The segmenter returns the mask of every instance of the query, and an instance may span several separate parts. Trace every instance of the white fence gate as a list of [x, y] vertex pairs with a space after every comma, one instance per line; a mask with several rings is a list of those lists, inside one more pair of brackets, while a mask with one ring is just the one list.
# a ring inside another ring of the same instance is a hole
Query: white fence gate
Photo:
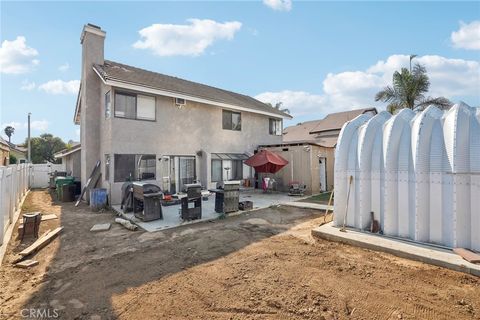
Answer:
[[0, 245], [4, 244], [3, 243], [5, 232], [13, 221], [15, 212], [19, 207], [21, 200], [29, 188], [28, 186], [30, 173], [31, 175], [32, 168], [25, 164], [20, 164], [18, 165], [13, 165], [0, 167]]
[[[420, 242], [429, 242], [451, 247], [464, 247], [480, 251], [480, 108], [473, 108], [461, 103], [455, 105], [447, 112], [443, 112], [434, 107], [429, 107], [423, 112], [417, 113], [405, 108], [393, 117], [384, 111], [373, 117], [364, 114], [346, 123], [343, 127], [337, 144], [335, 162], [335, 212], [334, 225], [339, 226], [343, 225], [346, 213], [346, 226], [367, 230], [370, 223], [370, 212], [374, 213], [375, 219], [379, 220], [381, 229], [385, 235], [407, 238]], [[345, 213], [348, 198], [348, 212]]]
[[49, 179], [50, 178], [49, 173], [56, 171], [64, 171], [63, 164], [33, 164], [32, 167], [32, 173], [31, 188], [44, 188], [48, 187]]

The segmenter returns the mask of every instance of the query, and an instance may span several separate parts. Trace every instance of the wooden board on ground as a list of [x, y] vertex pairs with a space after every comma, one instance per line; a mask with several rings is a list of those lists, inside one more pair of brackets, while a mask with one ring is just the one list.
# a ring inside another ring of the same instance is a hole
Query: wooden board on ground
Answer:
[[472, 263], [480, 263], [480, 254], [478, 254], [469, 250], [462, 248], [454, 248], [453, 251], [454, 252], [459, 255], [464, 259]]
[[41, 221], [45, 221], [49, 220], [56, 219], [58, 218], [56, 214], [43, 214], [41, 218]]
[[15, 266], [22, 268], [28, 268], [33, 266], [38, 265], [38, 261], [29, 259], [22, 261], [15, 264]]
[[100, 177], [101, 172], [100, 169], [100, 160], [98, 160], [90, 176], [82, 190], [80, 196], [75, 204], [75, 207], [77, 207], [88, 190], [95, 186], [97, 183]]
[[63, 228], [64, 227], [59, 227], [51, 231], [47, 232], [38, 239], [31, 245], [19, 253], [22, 256], [27, 256], [39, 250], [49, 243], [58, 233], [60, 233]]

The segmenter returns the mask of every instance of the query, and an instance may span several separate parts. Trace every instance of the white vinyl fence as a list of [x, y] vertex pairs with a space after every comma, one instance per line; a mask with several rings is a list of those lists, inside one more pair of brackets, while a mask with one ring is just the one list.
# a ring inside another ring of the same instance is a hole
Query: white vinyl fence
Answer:
[[472, 108], [460, 102], [445, 113], [434, 107], [429, 107], [424, 111], [417, 114], [407, 108], [392, 116], [384, 111], [373, 117], [364, 114], [346, 123], [343, 127], [337, 144], [335, 163], [335, 212], [334, 225], [342, 226], [345, 220], [347, 226], [362, 229], [368, 229], [370, 224], [370, 212], [380, 223], [380, 227], [385, 235], [407, 238], [420, 242], [428, 242], [451, 247], [464, 247], [480, 251], [480, 108]]
[[49, 173], [56, 171], [65, 171], [62, 164], [52, 164], [48, 163], [46, 164], [36, 164], [32, 165], [32, 171], [31, 188], [44, 188], [48, 187], [50, 177]]
[[16, 164], [18, 165], [2, 166], [0, 168], [0, 245], [3, 244], [5, 233], [8, 228], [14, 221], [14, 214], [19, 208], [21, 200], [29, 188], [44, 188], [48, 187], [49, 177], [49, 173], [56, 170], [61, 171], [63, 167], [61, 164], [35, 164], [31, 165], [25, 164]]
[[31, 174], [32, 168], [25, 164], [20, 164], [16, 165], [4, 166], [0, 167], [0, 245], [3, 245], [4, 236], [5, 232], [13, 221], [15, 212], [19, 208], [21, 200], [29, 188], [29, 177]]

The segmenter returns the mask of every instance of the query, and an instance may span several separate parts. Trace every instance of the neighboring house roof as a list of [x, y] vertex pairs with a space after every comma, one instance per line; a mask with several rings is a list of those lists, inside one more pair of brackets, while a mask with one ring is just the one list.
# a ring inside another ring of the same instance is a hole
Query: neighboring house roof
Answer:
[[319, 133], [327, 131], [340, 130], [344, 123], [352, 119], [361, 114], [368, 112], [378, 113], [375, 108], [364, 108], [366, 109], [361, 109], [329, 114], [323, 119], [304, 122], [297, 125], [285, 128], [283, 132], [283, 143], [295, 143], [308, 142], [327, 147], [335, 147], [338, 136], [335, 134], [331, 136], [327, 136], [323, 137], [318, 135]]
[[72, 154], [76, 152], [81, 151], [81, 144], [78, 144], [74, 145], [72, 147], [63, 149], [54, 154], [54, 158], [59, 159], [57, 158], [62, 158], [68, 155]]
[[297, 124], [298, 125], [288, 127], [284, 129], [283, 134], [283, 143], [298, 142], [302, 141], [307, 142], [315, 142], [314, 136], [309, 133], [323, 120], [312, 120], [314, 121], [309, 121]]
[[23, 153], [24, 155], [27, 151], [27, 148], [26, 148], [22, 146], [17, 145], [13, 143], [7, 142], [7, 143], [9, 146], [11, 151], [14, 151], [18, 153]]
[[[187, 100], [200, 102], [212, 105], [252, 112], [265, 114], [278, 117], [288, 118], [292, 118], [290, 115], [266, 104], [249, 96], [194, 82], [175, 77], [138, 68], [107, 60], [106, 59], [103, 65], [95, 64], [93, 67], [96, 72], [106, 84], [110, 84], [114, 86], [127, 87], [130, 85], [140, 86], [143, 91], [154, 93], [160, 91], [159, 95], [164, 95], [174, 97], [183, 98]], [[78, 116], [76, 115], [74, 120], [78, 123]]]
[[10, 149], [9, 143], [1, 137], [0, 138], [0, 148], [4, 150], [9, 151]]
[[311, 129], [310, 133], [317, 133], [325, 131], [338, 130], [342, 128], [343, 124], [355, 118], [360, 115], [365, 113], [372, 112], [376, 115], [378, 113], [376, 108], [364, 108], [362, 109], [358, 109], [341, 112], [336, 113], [332, 113], [328, 115], [323, 119], [319, 121], [313, 129]]

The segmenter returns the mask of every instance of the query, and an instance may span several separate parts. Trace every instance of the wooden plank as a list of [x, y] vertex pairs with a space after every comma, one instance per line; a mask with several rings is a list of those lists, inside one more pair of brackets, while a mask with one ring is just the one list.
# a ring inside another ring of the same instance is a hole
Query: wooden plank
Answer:
[[459, 255], [464, 259], [472, 263], [480, 263], [480, 254], [473, 252], [464, 248], [454, 248], [453, 251], [454, 252]]
[[93, 169], [91, 174], [85, 185], [82, 190], [80, 196], [75, 204], [75, 207], [77, 207], [81, 201], [86, 192], [90, 190], [92, 187], [96, 186], [101, 174], [100, 167], [101, 163], [99, 159]]
[[63, 228], [64, 227], [58, 227], [52, 231], [45, 234], [34, 242], [33, 244], [19, 253], [19, 254], [23, 256], [27, 256], [39, 250], [50, 242]]
[[58, 218], [56, 214], [44, 214], [43, 216], [42, 214], [41, 221], [45, 221], [49, 220], [56, 219]]
[[28, 268], [33, 266], [38, 265], [38, 261], [34, 260], [28, 259], [21, 262], [16, 263], [15, 266], [22, 268]]

